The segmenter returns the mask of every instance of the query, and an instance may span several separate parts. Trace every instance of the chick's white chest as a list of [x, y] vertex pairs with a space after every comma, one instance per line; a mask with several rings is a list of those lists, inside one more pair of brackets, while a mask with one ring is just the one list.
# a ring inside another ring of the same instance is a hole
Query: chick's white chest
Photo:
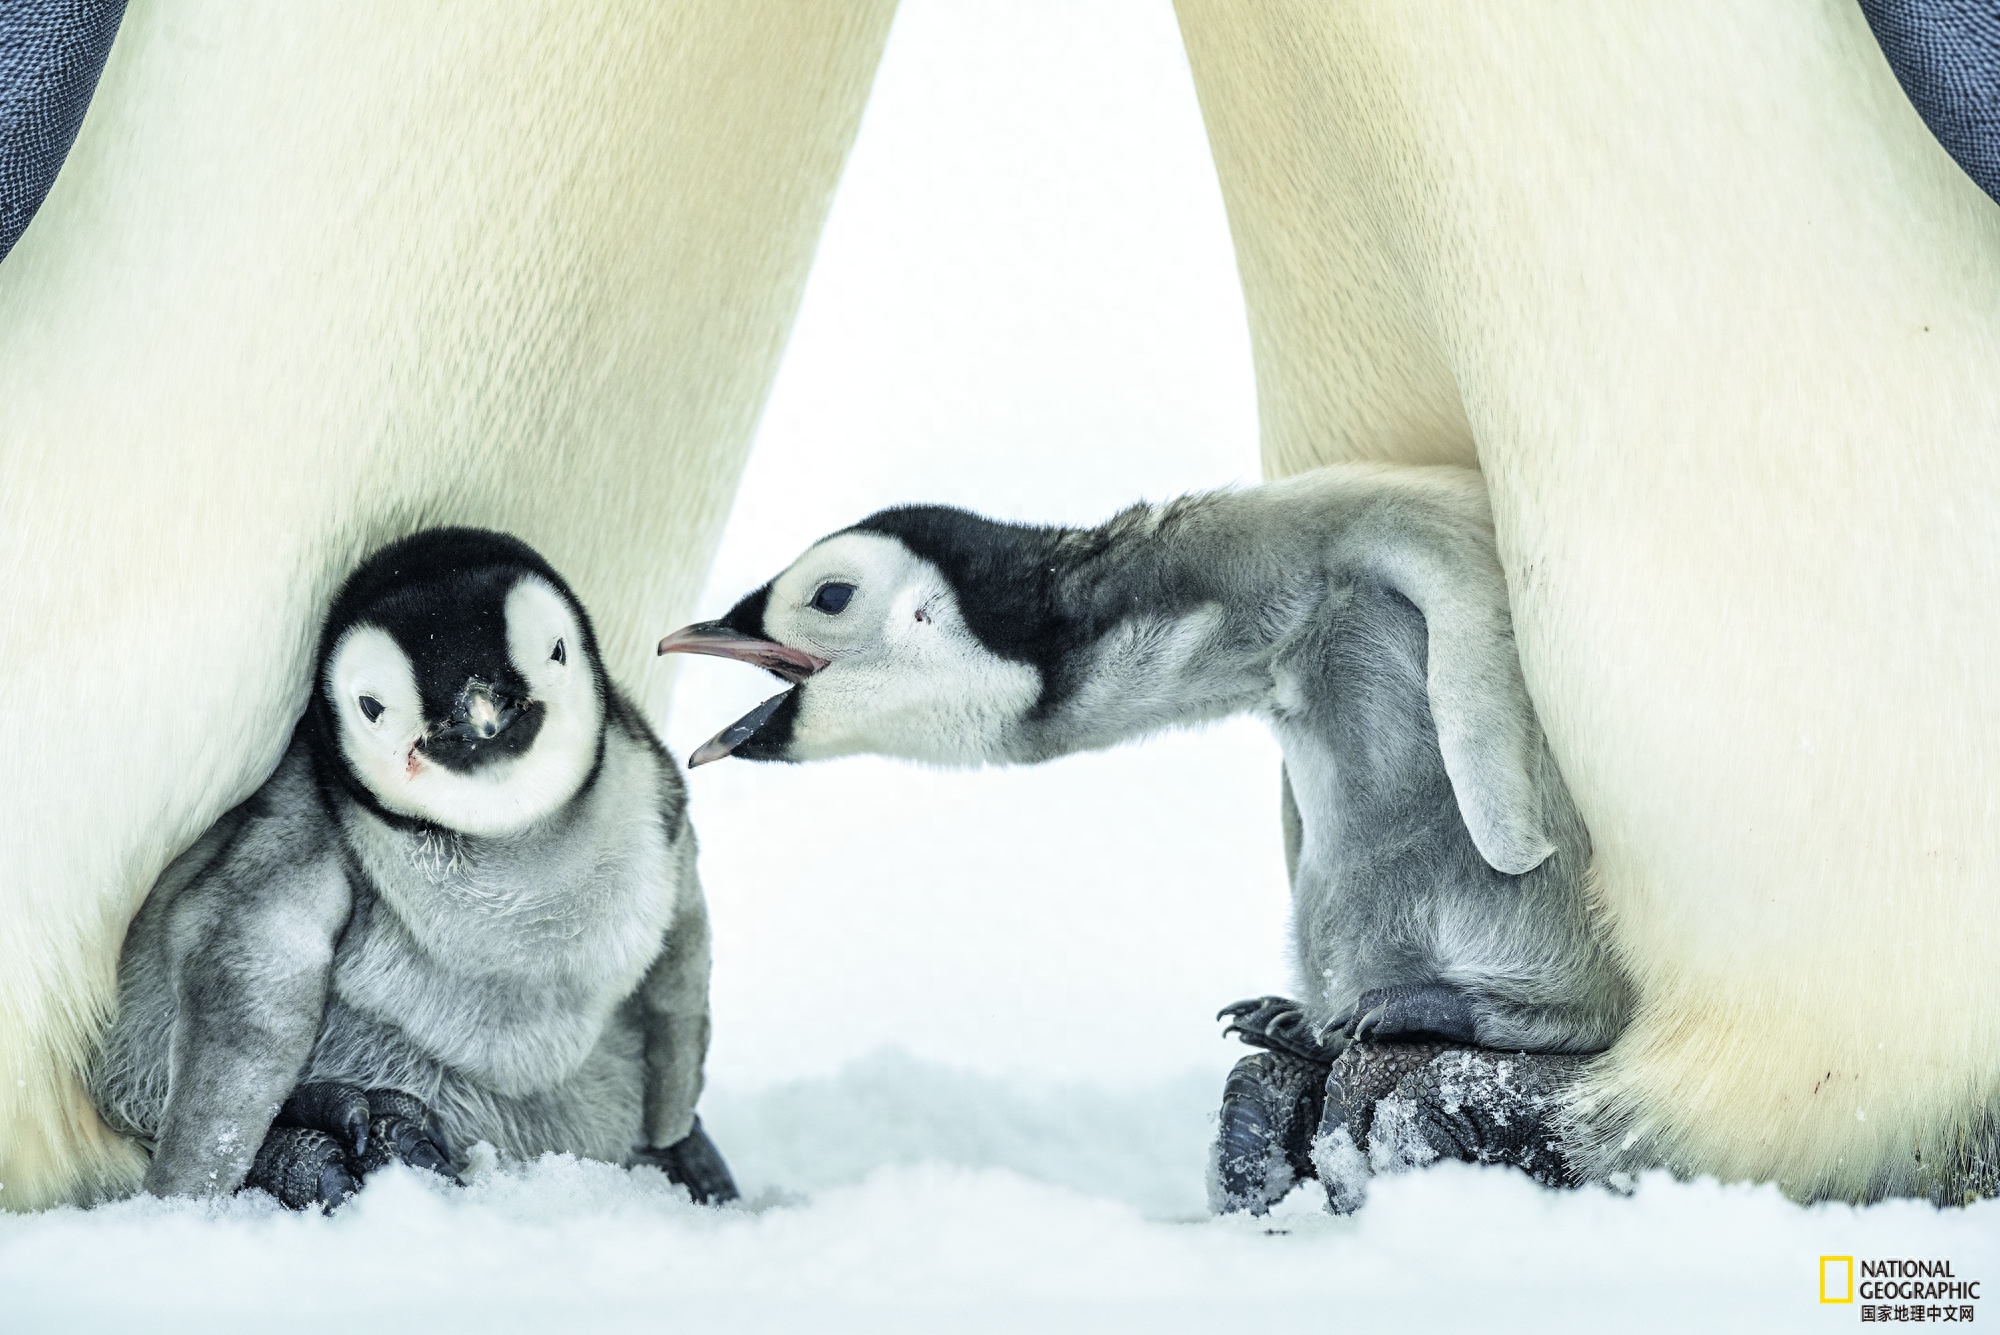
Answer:
[[613, 753], [585, 801], [559, 819], [508, 839], [470, 839], [438, 831], [412, 835], [365, 816], [348, 828], [370, 894], [358, 894], [355, 918], [336, 955], [333, 986], [339, 1001], [399, 1030], [426, 1055], [506, 1094], [523, 1094], [551, 1086], [569, 1075], [595, 1047], [620, 1004], [632, 995], [659, 954], [681, 894], [679, 866], [654, 784], [635, 771], [639, 757]]

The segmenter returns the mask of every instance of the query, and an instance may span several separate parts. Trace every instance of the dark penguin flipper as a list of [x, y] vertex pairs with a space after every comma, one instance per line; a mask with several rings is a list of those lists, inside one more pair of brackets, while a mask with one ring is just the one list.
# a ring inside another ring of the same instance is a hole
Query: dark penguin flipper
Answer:
[[1234, 1003], [1220, 1010], [1215, 1018], [1231, 1020], [1223, 1031], [1225, 1037], [1234, 1035], [1247, 1045], [1284, 1054], [1302, 1061], [1330, 1065], [1345, 1047], [1345, 1039], [1337, 1037], [1330, 1042], [1315, 1032], [1299, 1004], [1283, 997], [1266, 996]]
[[627, 1166], [653, 1166], [663, 1171], [670, 1181], [687, 1189], [694, 1203], [702, 1205], [720, 1205], [739, 1199], [740, 1194], [725, 1160], [696, 1116], [688, 1135], [668, 1147], [635, 1146]]
[[10, 0], [0, 6], [0, 260], [5, 258], [44, 201], [80, 129], [123, 16], [126, 0]]
[[1313, 1176], [1312, 1139], [1320, 1121], [1328, 1066], [1274, 1050], [1249, 1055], [1236, 1064], [1225, 1085], [1217, 1136], [1211, 1152], [1209, 1191], [1211, 1211], [1219, 1214], [1243, 1211], [1262, 1216], [1300, 1181]]
[[412, 1096], [394, 1089], [367, 1090], [340, 1082], [314, 1082], [298, 1086], [284, 1103], [261, 1147], [245, 1186], [266, 1190], [289, 1208], [302, 1209], [314, 1205], [335, 1209], [374, 1171], [392, 1162], [432, 1171], [457, 1183], [452, 1153], [427, 1106]]
[[1354, 1042], [1425, 1039], [1441, 1040], [1470, 1045], [1477, 1043], [1472, 1007], [1464, 993], [1446, 984], [1431, 984], [1370, 989], [1361, 994], [1353, 1011], [1329, 1024], [1329, 1031], [1346, 1032]]

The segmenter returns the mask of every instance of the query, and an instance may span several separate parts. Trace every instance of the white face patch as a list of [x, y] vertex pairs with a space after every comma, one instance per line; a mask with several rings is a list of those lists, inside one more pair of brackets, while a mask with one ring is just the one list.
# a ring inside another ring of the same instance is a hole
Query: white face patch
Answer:
[[[890, 537], [869, 533], [846, 533], [818, 543], [774, 581], [765, 614], [765, 634], [829, 662], [802, 685], [789, 756], [804, 761], [866, 752], [957, 766], [1008, 760], [1015, 729], [1039, 696], [1041, 682], [1034, 668], [993, 654], [971, 633], [943, 573]], [[854, 591], [837, 615], [813, 606], [815, 596], [829, 585], [850, 585]]]
[[329, 657], [321, 685], [337, 723], [342, 753], [351, 769], [385, 809], [462, 833], [489, 837], [514, 833], [557, 809], [573, 797], [594, 764], [605, 711], [577, 618], [561, 595], [544, 580], [526, 575], [508, 592], [504, 609], [509, 658], [543, 711], [541, 727], [525, 752], [463, 774], [427, 759], [417, 746], [427, 729], [443, 721], [425, 718], [409, 660], [389, 632], [365, 622], [346, 632]]

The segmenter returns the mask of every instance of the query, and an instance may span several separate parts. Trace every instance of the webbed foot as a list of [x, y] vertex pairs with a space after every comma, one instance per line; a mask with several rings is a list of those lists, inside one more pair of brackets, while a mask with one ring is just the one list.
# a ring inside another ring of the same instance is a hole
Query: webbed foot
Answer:
[[298, 1126], [274, 1126], [264, 1138], [244, 1186], [264, 1190], [290, 1209], [303, 1209], [317, 1205], [330, 1211], [344, 1202], [357, 1189], [357, 1181], [347, 1168], [345, 1147], [335, 1138], [320, 1131]]
[[1326, 1066], [1274, 1050], [1249, 1055], [1237, 1063], [1225, 1084], [1217, 1137], [1212, 1149], [1209, 1201], [1213, 1213], [1245, 1211], [1259, 1216], [1284, 1197], [1298, 1181], [1314, 1175], [1310, 1149], [1321, 1117], [1327, 1074]]
[[457, 1182], [453, 1151], [434, 1114], [419, 1099], [396, 1089], [376, 1089], [365, 1092], [371, 1122], [367, 1141], [358, 1161], [364, 1175], [393, 1162], [437, 1173]]
[[1564, 1117], [1568, 1098], [1589, 1058], [1574, 1055], [1506, 1053], [1481, 1048], [1402, 1042], [1353, 1044], [1333, 1068], [1312, 1153], [1316, 1174], [1327, 1189], [1329, 1208], [1336, 1213], [1351, 1213], [1365, 1201], [1368, 1179], [1376, 1173], [1405, 1171], [1442, 1159], [1517, 1166], [1546, 1186], [1572, 1186], [1583, 1180], [1566, 1153]]
[[661, 1169], [672, 1183], [687, 1188], [695, 1204], [722, 1204], [738, 1199], [740, 1194], [725, 1160], [696, 1116], [688, 1135], [670, 1146], [662, 1147], [640, 1146], [632, 1151], [628, 1166], [649, 1165]]
[[1471, 1045], [1476, 1043], [1474, 1018], [1469, 1001], [1460, 990], [1444, 984], [1394, 986], [1367, 990], [1360, 995], [1353, 1011], [1331, 1022], [1328, 1030], [1345, 1032], [1355, 1042], [1440, 1040]]
[[419, 1099], [394, 1089], [366, 1090], [339, 1082], [314, 1082], [298, 1086], [282, 1106], [259, 1151], [245, 1185], [265, 1190], [292, 1209], [320, 1205], [330, 1210], [343, 1202], [367, 1175], [393, 1161], [436, 1172], [456, 1182], [451, 1150], [432, 1114]]
[[1225, 1037], [1235, 1035], [1246, 1044], [1324, 1066], [1336, 1060], [1345, 1046], [1345, 1038], [1326, 1039], [1316, 1032], [1299, 1004], [1283, 997], [1267, 996], [1230, 1004], [1219, 1011], [1216, 1018], [1231, 1020], [1223, 1032]]

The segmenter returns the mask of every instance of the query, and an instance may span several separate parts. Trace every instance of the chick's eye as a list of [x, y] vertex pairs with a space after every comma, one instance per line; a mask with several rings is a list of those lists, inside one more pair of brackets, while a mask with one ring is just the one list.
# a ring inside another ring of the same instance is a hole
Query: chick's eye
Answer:
[[555, 643], [551, 656], [551, 660], [558, 664], [566, 664], [566, 650], [564, 640], [559, 638]]
[[384, 710], [383, 704], [372, 696], [362, 695], [358, 698], [358, 705], [365, 719], [371, 723], [377, 720]]
[[855, 591], [855, 585], [843, 583], [828, 583], [818, 588], [811, 601], [811, 607], [828, 614], [840, 614], [849, 603]]

